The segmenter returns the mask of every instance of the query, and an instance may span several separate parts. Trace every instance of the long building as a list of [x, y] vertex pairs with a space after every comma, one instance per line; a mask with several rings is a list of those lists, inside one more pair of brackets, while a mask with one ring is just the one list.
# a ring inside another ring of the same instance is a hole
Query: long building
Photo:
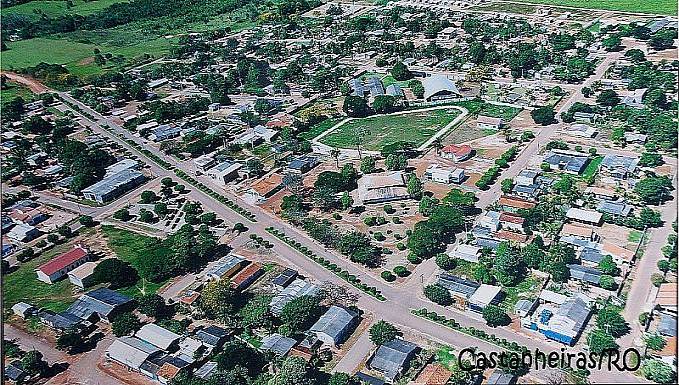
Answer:
[[105, 178], [83, 190], [82, 193], [85, 198], [101, 203], [106, 203], [115, 199], [132, 189], [142, 184], [146, 178], [142, 173], [133, 169], [124, 169], [124, 170]]

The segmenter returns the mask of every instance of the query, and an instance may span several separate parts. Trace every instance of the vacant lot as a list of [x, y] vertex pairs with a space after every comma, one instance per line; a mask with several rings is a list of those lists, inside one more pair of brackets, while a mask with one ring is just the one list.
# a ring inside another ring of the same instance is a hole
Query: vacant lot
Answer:
[[380, 151], [384, 145], [402, 141], [412, 142], [416, 148], [426, 141], [437, 132], [455, 119], [461, 112], [454, 108], [441, 109], [424, 111], [417, 111], [396, 115], [383, 115], [351, 120], [344, 124], [331, 133], [320, 140], [324, 144], [340, 148], [355, 148], [357, 138], [361, 138], [362, 146], [365, 150]]
[[558, 6], [564, 6], [589, 9], [597, 9], [619, 11], [644, 13], [673, 15], [677, 15], [677, 2], [674, 0], [658, 0], [654, 1], [638, 0], [596, 0], [592, 1], [586, 0], [515, 0], [512, 2], [517, 2], [533, 4], [544, 4]]

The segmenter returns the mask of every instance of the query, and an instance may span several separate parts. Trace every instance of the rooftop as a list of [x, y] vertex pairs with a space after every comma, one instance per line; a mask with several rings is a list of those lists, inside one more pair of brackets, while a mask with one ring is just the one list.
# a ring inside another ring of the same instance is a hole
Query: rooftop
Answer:
[[68, 252], [61, 255], [38, 267], [38, 271], [39, 270], [47, 275], [51, 275], [59, 271], [84, 258], [88, 255], [88, 251], [82, 247], [78, 246]]

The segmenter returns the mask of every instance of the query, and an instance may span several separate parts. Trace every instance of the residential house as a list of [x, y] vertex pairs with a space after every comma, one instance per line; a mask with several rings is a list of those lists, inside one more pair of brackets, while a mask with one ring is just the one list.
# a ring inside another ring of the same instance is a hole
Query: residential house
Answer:
[[448, 184], [452, 183], [456, 183], [458, 184], [463, 182], [465, 177], [464, 169], [458, 168], [443, 168], [436, 164], [431, 164], [426, 170], [424, 176], [425, 179], [438, 183]]
[[37, 313], [38, 319], [44, 324], [55, 330], [62, 331], [89, 325], [89, 322], [85, 322], [77, 316], [68, 312], [55, 313], [49, 310], [42, 310]]
[[274, 173], [253, 183], [245, 194], [245, 197], [255, 203], [262, 203], [283, 188], [283, 176], [279, 174]]
[[292, 300], [306, 295], [313, 296], [317, 295], [320, 289], [319, 287], [314, 284], [299, 278], [296, 279], [275, 296], [272, 299], [269, 306], [273, 315], [280, 315], [284, 306]]
[[676, 282], [667, 282], [661, 284], [656, 295], [655, 304], [659, 309], [677, 315], [677, 292], [678, 288]]
[[575, 343], [586, 326], [592, 313], [591, 300], [582, 294], [578, 294], [572, 297], [568, 297], [562, 304], [545, 303], [538, 306], [531, 316], [523, 319], [521, 324], [533, 330], [538, 331], [548, 338], [571, 346]]
[[126, 170], [133, 169], [137, 169], [140, 165], [138, 161], [129, 158], [125, 158], [107, 167], [106, 166], [104, 178], [112, 176]]
[[539, 171], [530, 169], [523, 169], [514, 179], [515, 185], [527, 186], [535, 184], [536, 178], [540, 175]]
[[521, 245], [526, 245], [529, 239], [528, 235], [506, 230], [501, 230], [492, 235], [501, 241], [507, 241]]
[[37, 310], [34, 306], [24, 302], [18, 302], [11, 307], [12, 312], [16, 315], [24, 319], [30, 316], [35, 314]]
[[40, 266], [36, 269], [37, 277], [40, 281], [51, 284], [64, 277], [72, 270], [83, 264], [91, 259], [91, 256], [87, 250], [80, 246], [76, 246], [71, 250], [54, 258], [48, 262]]
[[591, 126], [586, 124], [572, 124], [566, 131], [567, 134], [572, 136], [584, 138], [594, 138], [598, 134], [598, 130]]
[[271, 334], [262, 338], [262, 343], [259, 349], [264, 352], [270, 352], [278, 356], [284, 356], [288, 354], [293, 347], [297, 344], [297, 340], [287, 337], [285, 337], [277, 333]]
[[549, 165], [551, 170], [560, 170], [570, 174], [579, 175], [584, 171], [589, 162], [588, 156], [577, 152], [565, 150], [558, 150], [554, 149], [549, 152], [543, 161]]
[[499, 198], [497, 203], [503, 211], [514, 213], [518, 212], [520, 210], [525, 210], [530, 209], [536, 206], [536, 203], [522, 198], [504, 195]]
[[657, 330], [659, 334], [664, 336], [671, 337], [677, 337], [677, 317], [672, 315], [668, 313], [664, 313], [660, 312], [659, 315], [659, 324]]
[[174, 347], [178, 347], [179, 335], [171, 331], [152, 323], [142, 326], [134, 335], [139, 339], [147, 342], [155, 346], [164, 351], [169, 351]]
[[481, 247], [467, 244], [457, 244], [449, 255], [455, 258], [463, 260], [474, 263], [478, 263], [481, 252]]
[[602, 260], [603, 260], [604, 256], [599, 249], [595, 248], [587, 247], [583, 247], [579, 253], [579, 258], [582, 265], [588, 266], [597, 267]]
[[393, 84], [388, 86], [387, 86], [385, 91], [387, 95], [392, 96], [396, 98], [400, 98], [404, 97], [404, 93], [400, 86], [397, 84]]
[[351, 310], [341, 307], [332, 305], [308, 331], [313, 334], [324, 344], [334, 347], [338, 346], [346, 340], [356, 326], [359, 320], [358, 314]]
[[596, 210], [604, 214], [608, 214], [614, 217], [627, 217], [630, 213], [632, 211], [633, 207], [622, 200], [620, 201], [603, 200], [599, 202]]
[[241, 291], [246, 289], [248, 287], [264, 273], [264, 270], [259, 262], [252, 262], [242, 270], [235, 275], [231, 280], [232, 287], [237, 290]]
[[494, 211], [488, 211], [478, 218], [477, 222], [477, 226], [487, 229], [491, 232], [494, 232], [500, 229], [500, 219], [501, 213]]
[[95, 320], [94, 316], [98, 319], [106, 322], [110, 322], [117, 315], [132, 308], [134, 301], [130, 298], [113, 290], [106, 288], [99, 288], [86, 293], [80, 297], [65, 311], [76, 316], [83, 320]]
[[210, 168], [214, 166], [216, 162], [214, 158], [211, 154], [205, 154], [193, 160], [193, 162], [197, 170], [203, 173], [207, 172]]
[[68, 277], [70, 282], [75, 285], [83, 289], [91, 285], [92, 281], [94, 277], [94, 270], [98, 263], [96, 262], [86, 262], [68, 273]]
[[417, 377], [412, 383], [412, 385], [446, 385], [452, 376], [452, 372], [439, 363], [430, 363], [423, 369]]
[[207, 381], [211, 379], [218, 371], [218, 363], [214, 361], [207, 361], [200, 367], [194, 372], [193, 376], [202, 380]]
[[151, 130], [151, 135], [150, 133], [149, 139], [155, 142], [159, 142], [170, 139], [178, 137], [180, 134], [181, 130], [179, 127], [168, 125], [160, 125]]
[[612, 242], [605, 240], [600, 245], [600, 249], [602, 254], [606, 255], [610, 255], [616, 263], [620, 266], [625, 265], [629, 265], [635, 257], [635, 252], [627, 249], [616, 244]]
[[162, 354], [161, 349], [150, 343], [135, 337], [126, 337], [117, 338], [106, 351], [106, 357], [111, 360], [130, 369], [131, 370], [139, 372], [142, 365], [149, 358]]
[[471, 146], [467, 145], [459, 145], [452, 144], [445, 146], [441, 149], [440, 154], [441, 157], [447, 159], [451, 159], [456, 162], [461, 162], [470, 158], [473, 154], [473, 150]]
[[42, 234], [40, 230], [33, 226], [24, 223], [20, 223], [12, 227], [7, 234], [7, 237], [17, 242], [29, 242], [37, 238]]
[[586, 194], [590, 194], [596, 198], [598, 199], [602, 199], [613, 200], [617, 197], [617, 193], [613, 190], [608, 189], [599, 187], [595, 187], [591, 186], [586, 188], [585, 192]]
[[568, 209], [566, 213], [566, 218], [578, 222], [599, 226], [602, 222], [602, 214], [596, 211], [578, 208], [573, 207]]
[[134, 188], [142, 184], [147, 179], [141, 172], [131, 169], [127, 169], [110, 176], [82, 190], [83, 196], [87, 199], [95, 201], [99, 203], [106, 203], [115, 199]]
[[298, 272], [293, 269], [287, 268], [283, 271], [272, 280], [272, 283], [277, 286], [283, 288], [287, 287], [291, 282], [297, 278]]
[[520, 232], [524, 232], [524, 228], [523, 228], [525, 220], [524, 218], [518, 215], [508, 212], [501, 212], [499, 219], [501, 227], [504, 229]]
[[203, 278], [207, 280], [219, 280], [233, 277], [237, 271], [241, 269], [245, 265], [246, 261], [243, 257], [234, 254], [230, 254], [223, 257], [216, 261], [211, 263], [199, 274], [199, 278]]
[[4, 369], [4, 378], [16, 384], [22, 384], [29, 376], [28, 372], [25, 371], [23, 364], [21, 360], [14, 360], [6, 365]]
[[631, 132], [625, 132], [624, 137], [625, 141], [627, 144], [631, 144], [644, 145], [648, 139], [648, 135], [639, 133]]
[[229, 161], [224, 161], [207, 171], [207, 176], [209, 177], [221, 185], [225, 185], [239, 177], [239, 171], [243, 166], [243, 164], [237, 162]]
[[573, 117], [576, 122], [580, 123], [584, 123], [593, 124], [596, 119], [597, 115], [593, 113], [588, 113], [579, 111], [574, 113]]
[[599, 171], [602, 175], [610, 177], [617, 180], [625, 180], [635, 175], [638, 167], [639, 158], [635, 158], [612, 154], [606, 154], [601, 162]]
[[496, 368], [484, 383], [487, 385], [511, 385], [517, 383], [517, 376], [513, 374], [507, 373], [501, 370]]
[[299, 157], [295, 158], [289, 162], [286, 168], [287, 172], [295, 174], [303, 174], [309, 171], [315, 167], [320, 163], [318, 158], [308, 155], [304, 155]]
[[488, 129], [493, 130], [498, 130], [502, 127], [503, 123], [502, 118], [491, 117], [487, 116], [479, 115], [477, 118], [477, 129], [484, 130]]
[[365, 175], [358, 180], [358, 186], [357, 193], [358, 197], [357, 202], [360, 205], [383, 203], [411, 198], [406, 186], [405, 176], [402, 170], [382, 173], [372, 174]]
[[521, 185], [515, 184], [512, 189], [511, 194], [516, 196], [530, 200], [537, 200], [538, 197], [542, 190], [539, 185], [535, 184], [529, 185]]
[[592, 241], [596, 241], [598, 239], [598, 235], [596, 234], [591, 226], [582, 226], [584, 225], [566, 223], [563, 226], [560, 233], [559, 232], [560, 237], [568, 236], [572, 236]]
[[570, 277], [575, 280], [598, 286], [601, 278], [603, 274], [599, 269], [592, 267], [585, 266], [576, 264], [569, 264], [568, 266], [570, 273]]
[[179, 358], [171, 356], [167, 356], [163, 361], [164, 361], [156, 373], [156, 378], [160, 383], [165, 385], [168, 384], [176, 377], [181, 373], [184, 372], [189, 365], [189, 363]]
[[215, 349], [220, 348], [224, 343], [230, 334], [228, 330], [214, 325], [211, 325], [200, 329], [195, 333], [194, 337], [198, 340], [211, 351]]
[[453, 306], [461, 310], [467, 310], [469, 303], [469, 299], [476, 291], [480, 286], [481, 284], [471, 281], [446, 273], [438, 274], [437, 283], [448, 290], [451, 294], [453, 303]]
[[368, 363], [369, 368], [381, 373], [387, 381], [394, 382], [400, 375], [406, 371], [409, 363], [415, 356], [419, 349], [418, 346], [410, 342], [397, 338], [380, 345], [373, 356]]

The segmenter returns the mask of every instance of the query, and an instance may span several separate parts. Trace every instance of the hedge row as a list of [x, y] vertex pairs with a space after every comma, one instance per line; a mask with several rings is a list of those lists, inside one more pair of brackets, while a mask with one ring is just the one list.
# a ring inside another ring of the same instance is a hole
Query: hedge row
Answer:
[[485, 331], [477, 329], [473, 327], [463, 327], [453, 319], [449, 319], [445, 316], [439, 315], [435, 312], [423, 308], [418, 310], [411, 310], [412, 314], [432, 321], [454, 330], [458, 331], [494, 344], [502, 348], [505, 348], [509, 350], [520, 352], [527, 351], [526, 347], [518, 345], [518, 343], [497, 337], [493, 334], [488, 335]]
[[518, 148], [515, 146], [513, 146], [503, 153], [500, 158], [496, 159], [496, 164], [487, 170], [475, 184], [478, 188], [482, 190], [486, 190], [491, 185], [495, 182], [500, 173], [500, 169], [508, 166], [508, 163], [514, 159], [518, 153]]
[[331, 262], [322, 257], [317, 255], [305, 246], [295, 240], [288, 237], [281, 231], [273, 227], [267, 227], [266, 231], [270, 233], [312, 260], [329, 270], [355, 287], [381, 301], [385, 301], [386, 299], [377, 288], [373, 287], [361, 282], [359, 278]]

